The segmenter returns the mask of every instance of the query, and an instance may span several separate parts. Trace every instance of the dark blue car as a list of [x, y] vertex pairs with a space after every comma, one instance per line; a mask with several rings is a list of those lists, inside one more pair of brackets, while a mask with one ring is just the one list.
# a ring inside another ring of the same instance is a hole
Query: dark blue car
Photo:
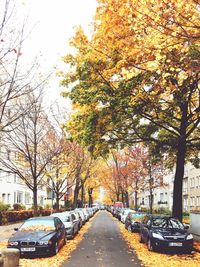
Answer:
[[147, 244], [149, 250], [152, 251], [160, 249], [161, 250], [169, 249], [178, 250], [182, 252], [191, 253], [193, 246], [193, 235], [187, 232], [188, 227], [186, 227], [178, 220], [172, 217], [166, 216], [160, 216], [146, 215], [143, 220], [140, 227], [140, 242]]
[[15, 229], [17, 232], [13, 236], [9, 238], [8, 243], [8, 248], [16, 248], [20, 250], [20, 254], [23, 255], [27, 254], [32, 255], [47, 255], [51, 254], [55, 255], [58, 251], [66, 242], [66, 234], [65, 227], [61, 220], [56, 217], [45, 216], [43, 217], [37, 217], [31, 218], [25, 221], [19, 229]]

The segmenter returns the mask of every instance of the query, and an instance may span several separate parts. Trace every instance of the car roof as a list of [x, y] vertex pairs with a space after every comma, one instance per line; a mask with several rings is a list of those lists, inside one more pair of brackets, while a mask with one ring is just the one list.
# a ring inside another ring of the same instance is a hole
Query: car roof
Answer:
[[54, 220], [54, 217], [50, 216], [42, 216], [40, 217], [34, 217], [27, 219], [30, 220]]

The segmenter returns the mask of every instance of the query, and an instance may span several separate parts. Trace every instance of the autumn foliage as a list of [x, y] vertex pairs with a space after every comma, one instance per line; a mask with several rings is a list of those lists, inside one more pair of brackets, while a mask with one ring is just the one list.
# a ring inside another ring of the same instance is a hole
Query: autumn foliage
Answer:
[[98, 0], [99, 4], [94, 22], [94, 30], [91, 38], [87, 38], [82, 29], [78, 28], [74, 37], [71, 41], [71, 45], [76, 49], [76, 54], [67, 55], [63, 60], [71, 66], [70, 72], [62, 74], [63, 79], [62, 83], [68, 90], [64, 95], [72, 99], [75, 111], [67, 127], [74, 139], [85, 144], [94, 155], [104, 154], [114, 147], [129, 145], [139, 142], [150, 142], [154, 147], [154, 152], [160, 155], [168, 154], [169, 165], [177, 167], [174, 179], [174, 195], [173, 215], [182, 220], [182, 183], [185, 163], [188, 159], [198, 166], [198, 153], [200, 145], [199, 132], [199, 114], [200, 110], [199, 93], [199, 54], [199, 6], [197, 0], [172, 0], [168, 1], [158, 0], [122, 0]]

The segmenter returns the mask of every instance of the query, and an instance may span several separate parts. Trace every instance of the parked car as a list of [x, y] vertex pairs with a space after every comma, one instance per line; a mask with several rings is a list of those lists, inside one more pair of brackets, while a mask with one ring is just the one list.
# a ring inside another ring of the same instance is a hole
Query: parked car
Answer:
[[86, 219], [82, 210], [77, 208], [75, 210], [79, 215], [81, 222], [81, 226], [80, 226], [81, 228], [83, 224], [84, 225], [86, 221]]
[[77, 226], [76, 225], [77, 223], [73, 221], [73, 216], [68, 212], [64, 212], [60, 213], [54, 213], [50, 215], [53, 217], [57, 217], [62, 221], [65, 226], [66, 234], [67, 238], [73, 239], [75, 234], [78, 232]]
[[132, 211], [133, 213], [133, 210], [129, 209], [125, 209], [127, 208], [123, 209], [123, 210], [121, 214], [121, 218], [120, 219], [122, 223], [125, 223], [125, 220], [128, 214], [128, 213]]
[[51, 254], [56, 255], [59, 250], [66, 242], [66, 237], [65, 226], [59, 218], [55, 217], [47, 216], [42, 217], [37, 217], [31, 218], [27, 220], [23, 223], [19, 229], [18, 228], [14, 229], [17, 231], [13, 236], [9, 238], [7, 248], [16, 248], [20, 250], [20, 254], [43, 255]]
[[77, 234], [79, 232], [80, 226], [80, 222], [81, 224], [79, 216], [77, 212], [74, 211], [76, 210], [72, 210], [68, 213], [71, 214], [72, 218], [72, 220], [74, 227], [74, 234]]
[[125, 227], [129, 232], [133, 232], [135, 231], [139, 232], [140, 230], [140, 228], [141, 222], [146, 214], [142, 213], [133, 212], [129, 212], [125, 220]]
[[79, 230], [80, 230], [83, 224], [82, 215], [81, 217], [80, 211], [76, 210], [72, 211], [74, 212], [77, 220], [78, 220], [78, 224]]
[[187, 232], [188, 227], [184, 227], [184, 225], [178, 220], [172, 217], [166, 216], [160, 216], [146, 215], [141, 225], [140, 232], [140, 241], [146, 243], [150, 252], [159, 249], [165, 249], [176, 248], [184, 252], [190, 253], [193, 248], [193, 235]]
[[85, 224], [87, 221], [88, 215], [86, 215], [82, 209], [83, 208], [76, 208], [75, 211], [78, 211], [81, 216], [83, 224]]

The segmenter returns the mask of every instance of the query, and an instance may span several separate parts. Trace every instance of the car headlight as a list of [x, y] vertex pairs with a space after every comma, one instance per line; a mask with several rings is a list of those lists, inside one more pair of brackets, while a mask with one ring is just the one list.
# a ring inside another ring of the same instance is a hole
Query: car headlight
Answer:
[[193, 235], [192, 234], [188, 234], [190, 235], [187, 235], [186, 240], [190, 240], [193, 239]]
[[11, 246], [17, 246], [18, 244], [18, 242], [16, 241], [8, 241], [8, 245]]
[[152, 233], [153, 238], [158, 238], [156, 239], [164, 240], [163, 236], [160, 234], [156, 233]]
[[38, 244], [41, 245], [48, 245], [50, 243], [47, 241], [38, 241]]

